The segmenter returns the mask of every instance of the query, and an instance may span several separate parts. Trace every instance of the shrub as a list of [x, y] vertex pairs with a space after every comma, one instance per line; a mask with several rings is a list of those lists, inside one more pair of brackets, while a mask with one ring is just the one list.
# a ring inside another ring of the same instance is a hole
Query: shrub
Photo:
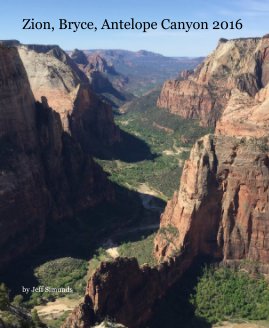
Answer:
[[123, 243], [118, 249], [120, 256], [125, 257], [135, 257], [140, 265], [147, 263], [151, 266], [157, 265], [156, 264], [156, 260], [154, 256], [153, 255], [154, 239], [156, 235], [155, 232], [147, 237], [140, 240], [139, 241]]

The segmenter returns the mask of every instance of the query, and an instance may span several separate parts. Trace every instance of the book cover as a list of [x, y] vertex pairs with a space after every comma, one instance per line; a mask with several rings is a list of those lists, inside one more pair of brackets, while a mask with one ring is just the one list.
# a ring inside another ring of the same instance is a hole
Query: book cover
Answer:
[[205, 0], [169, 0], [165, 2], [130, 0], [26, 1], [1, 1], [0, 23], [0, 328], [78, 328], [101, 327], [158, 328], [225, 327], [248, 328], [269, 327], [269, 142], [269, 42], [268, 25], [269, 3], [260, 0], [230, 1], [220, 2]]

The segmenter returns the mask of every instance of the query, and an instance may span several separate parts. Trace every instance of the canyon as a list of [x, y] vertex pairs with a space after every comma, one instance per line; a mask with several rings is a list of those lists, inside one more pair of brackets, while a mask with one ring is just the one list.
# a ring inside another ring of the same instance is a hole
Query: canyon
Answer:
[[[106, 49], [81, 50], [84, 55], [84, 61], [79, 63], [81, 65], [86, 65], [88, 64], [96, 69], [111, 82], [114, 88], [125, 95], [131, 95], [138, 97], [148, 92], [162, 84], [167, 79], [176, 77], [182, 69], [192, 69], [202, 61], [202, 57], [193, 58], [183, 57], [168, 57], [152, 52], [144, 50], [140, 50], [135, 52], [126, 50]], [[67, 53], [73, 56], [72, 52]], [[98, 66], [95, 65], [99, 62]]]
[[[117, 257], [101, 263], [88, 278], [83, 302], [75, 308], [63, 324], [62, 328], [88, 328], [109, 318], [130, 328], [145, 327], [152, 317], [157, 302], [165, 297], [168, 290], [173, 287], [198, 259], [203, 258], [229, 265], [237, 265], [244, 262], [255, 265], [260, 273], [269, 274], [269, 172], [268, 109], [269, 103], [268, 35], [261, 38], [227, 40], [221, 39], [215, 51], [196, 69], [183, 71], [179, 79], [165, 82], [157, 102], [159, 112], [166, 108], [168, 112], [185, 118], [198, 119], [203, 126], [214, 126], [215, 132], [204, 136], [196, 141], [183, 168], [178, 189], [168, 202], [160, 219], [160, 226], [154, 239], [153, 256], [158, 264], [154, 266], [145, 263], [140, 266], [136, 258]], [[120, 51], [91, 52], [75, 50], [70, 56], [57, 46], [23, 45], [15, 41], [0, 43], [0, 226], [0, 270], [4, 269], [23, 256], [29, 254], [45, 240], [48, 223], [58, 223], [75, 216], [83, 210], [114, 202], [116, 186], [108, 180], [107, 175], [93, 158], [121, 143], [123, 134], [115, 124], [112, 111], [113, 101], [102, 96], [104, 86], [123, 97], [123, 93], [107, 76], [121, 76], [111, 59], [128, 62]], [[137, 58], [155, 57], [142, 51], [131, 55]]]
[[128, 327], [144, 327], [152, 315], [156, 302], [165, 296], [168, 289], [176, 283], [198, 258], [204, 257], [230, 265], [237, 265], [245, 262], [258, 268], [261, 273], [269, 274], [269, 241], [268, 237], [269, 221], [269, 184], [268, 103], [268, 58], [267, 54], [268, 36], [261, 38], [226, 40], [220, 40], [218, 47], [193, 74], [186, 74], [186, 81], [169, 81], [165, 83], [158, 101], [158, 107], [167, 107], [170, 112], [189, 118], [198, 118], [203, 125], [216, 125], [215, 134], [207, 135], [197, 141], [191, 151], [189, 159], [185, 162], [179, 187], [161, 215], [160, 227], [154, 241], [154, 255], [160, 264], [152, 268], [146, 265], [139, 267], [135, 259], [117, 259], [110, 263], [102, 263], [88, 282], [84, 301], [71, 315], [63, 326], [65, 328], [85, 328], [108, 317], [112, 318]]

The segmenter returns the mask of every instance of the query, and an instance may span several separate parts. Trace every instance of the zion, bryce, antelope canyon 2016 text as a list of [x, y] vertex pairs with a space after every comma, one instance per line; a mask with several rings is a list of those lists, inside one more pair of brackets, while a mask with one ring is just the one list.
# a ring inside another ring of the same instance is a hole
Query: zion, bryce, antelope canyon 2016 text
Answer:
[[227, 20], [221, 21], [216, 20], [211, 22], [205, 21], [175, 21], [168, 18], [165, 18], [159, 21], [140, 21], [133, 18], [123, 20], [111, 21], [107, 18], [102, 21], [97, 23], [92, 21], [71, 21], [64, 18], [59, 18], [57, 25], [50, 21], [37, 21], [33, 18], [25, 18], [21, 20], [23, 24], [22, 29], [25, 30], [47, 30], [53, 32], [56, 28], [59, 30], [65, 30], [75, 32], [86, 30], [91, 31], [106, 30], [110, 31], [117, 30], [133, 30], [145, 33], [149, 31], [160, 29], [169, 31], [178, 30], [187, 32], [191, 31], [212, 29], [217, 30], [241, 30], [243, 27], [243, 23], [241, 19], [230, 21]]

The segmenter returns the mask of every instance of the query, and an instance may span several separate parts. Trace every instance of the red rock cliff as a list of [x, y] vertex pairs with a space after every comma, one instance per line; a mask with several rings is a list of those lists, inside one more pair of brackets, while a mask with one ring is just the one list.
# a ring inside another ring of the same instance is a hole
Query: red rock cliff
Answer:
[[87, 287], [84, 301], [80, 306], [76, 308], [61, 328], [87, 328], [92, 326], [95, 322], [99, 322], [108, 317], [114, 319], [119, 323], [123, 324], [130, 328], [141, 327], [148, 321], [152, 313], [152, 308], [157, 299], [164, 296], [166, 291], [181, 275], [190, 265], [192, 260], [191, 255], [182, 253], [179, 257], [175, 257], [155, 268], [151, 268], [146, 265], [139, 267], [136, 259], [118, 258], [113, 262], [102, 263], [89, 281]]
[[100, 168], [83, 152], [79, 144], [68, 134], [64, 132], [59, 114], [49, 108], [46, 98], [42, 98], [42, 103], [36, 103], [31, 90], [26, 73], [17, 49], [13, 48], [0, 46], [0, 201], [0, 269], [3, 269], [6, 265], [19, 256], [31, 250], [41, 243], [44, 237], [47, 219], [55, 220], [71, 216], [76, 212], [113, 197], [112, 190]]
[[[155, 240], [155, 253], [161, 264], [155, 268], [144, 267], [139, 268], [135, 260], [119, 259], [113, 263], [105, 263], [100, 267], [89, 281], [86, 294], [83, 313], [77, 317], [81, 322], [81, 327], [88, 327], [80, 317], [90, 314], [91, 321], [101, 320], [108, 316], [113, 318], [129, 327], [141, 327], [150, 317], [152, 308], [157, 299], [165, 295], [166, 290], [177, 281], [198, 255], [206, 255], [219, 260], [239, 260], [246, 259], [264, 264], [268, 271], [269, 255], [269, 167], [268, 146], [263, 139], [208, 135], [197, 141], [193, 148], [189, 159], [185, 164], [179, 190], [168, 204], [161, 218], [161, 226]], [[76, 327], [69, 322], [76, 322], [77, 310], [64, 327]]]
[[269, 38], [266, 36], [262, 38], [256, 38], [228, 40], [220, 40], [218, 46], [214, 52], [209, 56], [205, 60], [196, 70], [183, 81], [169, 81], [165, 82], [157, 103], [158, 107], [167, 108], [170, 112], [181, 116], [185, 118], [196, 118], [200, 119], [202, 125], [214, 125], [220, 116], [230, 97], [232, 89], [237, 89], [253, 96], [263, 87], [265, 87], [269, 80], [269, 68], [268, 64], [269, 58], [268, 48], [269, 44]]
[[268, 204], [269, 194], [269, 162], [267, 141], [250, 137], [240, 138], [225, 136], [207, 136], [197, 141], [191, 152], [190, 159], [186, 162], [184, 167], [179, 191], [175, 193], [173, 199], [169, 202], [161, 219], [161, 228], [155, 240], [155, 250], [159, 259], [165, 259], [178, 250], [185, 247], [191, 248], [195, 254], [201, 253], [229, 260], [247, 259], [269, 264], [269, 208]]

